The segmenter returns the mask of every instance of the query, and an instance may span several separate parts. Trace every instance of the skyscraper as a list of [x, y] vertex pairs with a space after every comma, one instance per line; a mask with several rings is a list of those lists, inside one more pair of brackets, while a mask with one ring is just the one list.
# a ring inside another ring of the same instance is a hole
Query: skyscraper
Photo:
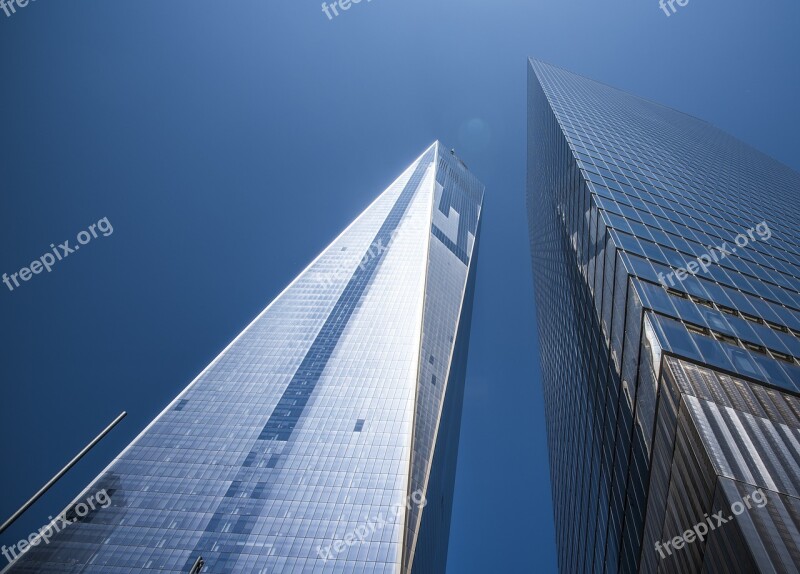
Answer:
[[800, 567], [800, 184], [799, 174], [703, 121], [537, 61], [529, 61], [527, 197], [559, 565], [562, 572], [797, 572]]
[[[190, 572], [202, 556], [203, 573], [442, 573], [446, 560], [477, 255], [483, 187], [458, 158], [434, 143], [290, 284], [69, 506], [66, 521], [77, 520], [40, 539], [8, 568], [12, 572], [77, 572], [109, 574], [127, 572]], [[104, 490], [111, 504], [87, 510], [84, 502]]]

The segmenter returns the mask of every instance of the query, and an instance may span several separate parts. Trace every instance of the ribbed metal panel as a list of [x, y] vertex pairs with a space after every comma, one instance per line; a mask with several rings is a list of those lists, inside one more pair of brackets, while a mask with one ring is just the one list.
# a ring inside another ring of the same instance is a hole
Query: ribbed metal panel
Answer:
[[[751, 572], [790, 573], [799, 571], [800, 565], [800, 428], [795, 412], [797, 397], [667, 356], [663, 365], [650, 483], [648, 512], [639, 572], [706, 572], [710, 573]], [[708, 535], [677, 550], [664, 545], [704, 522], [709, 523]], [[725, 522], [719, 525], [715, 515]]]

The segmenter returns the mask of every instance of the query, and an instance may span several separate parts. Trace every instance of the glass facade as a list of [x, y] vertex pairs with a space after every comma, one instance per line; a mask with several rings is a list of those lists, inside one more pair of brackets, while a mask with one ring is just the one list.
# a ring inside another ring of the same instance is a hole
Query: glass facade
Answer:
[[[799, 572], [800, 553], [800, 174], [703, 121], [532, 59], [528, 71], [528, 153], [527, 200], [559, 564], [561, 572]], [[763, 492], [767, 504], [752, 504], [752, 492]]]
[[[443, 573], [447, 552], [483, 188], [460, 160], [437, 142], [430, 147], [231, 343], [66, 510], [74, 522], [26, 551], [3, 572], [121, 573], [146, 572], [188, 573], [201, 555], [204, 573]], [[74, 512], [83, 501], [104, 489], [112, 502], [81, 517]]]

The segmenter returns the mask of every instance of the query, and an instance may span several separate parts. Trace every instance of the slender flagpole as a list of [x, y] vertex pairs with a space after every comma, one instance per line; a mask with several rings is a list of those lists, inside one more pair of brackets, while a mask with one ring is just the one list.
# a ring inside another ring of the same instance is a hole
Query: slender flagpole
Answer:
[[29, 500], [5, 522], [0, 527], [0, 535], [44, 494], [65, 474], [79, 461], [101, 440], [128, 414], [124, 411], [113, 421], [94, 439], [79, 453], [58, 473], [49, 481]]

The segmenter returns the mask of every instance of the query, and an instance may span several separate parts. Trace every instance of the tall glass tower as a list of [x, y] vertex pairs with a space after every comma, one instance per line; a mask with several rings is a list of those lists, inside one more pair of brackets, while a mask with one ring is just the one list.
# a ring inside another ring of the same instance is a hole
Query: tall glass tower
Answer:
[[[435, 142], [289, 285], [89, 486], [65, 511], [70, 524], [30, 548], [8, 567], [9, 572], [120, 573], [144, 572], [277, 573], [442, 573], [445, 568], [468, 347], [483, 187], [459, 158]], [[104, 490], [112, 502], [80, 515], [82, 503]]]
[[531, 59], [529, 63], [527, 197], [559, 564], [562, 572], [706, 572], [710, 573], [797, 572], [800, 567], [800, 218], [800, 175], [703, 121]]

